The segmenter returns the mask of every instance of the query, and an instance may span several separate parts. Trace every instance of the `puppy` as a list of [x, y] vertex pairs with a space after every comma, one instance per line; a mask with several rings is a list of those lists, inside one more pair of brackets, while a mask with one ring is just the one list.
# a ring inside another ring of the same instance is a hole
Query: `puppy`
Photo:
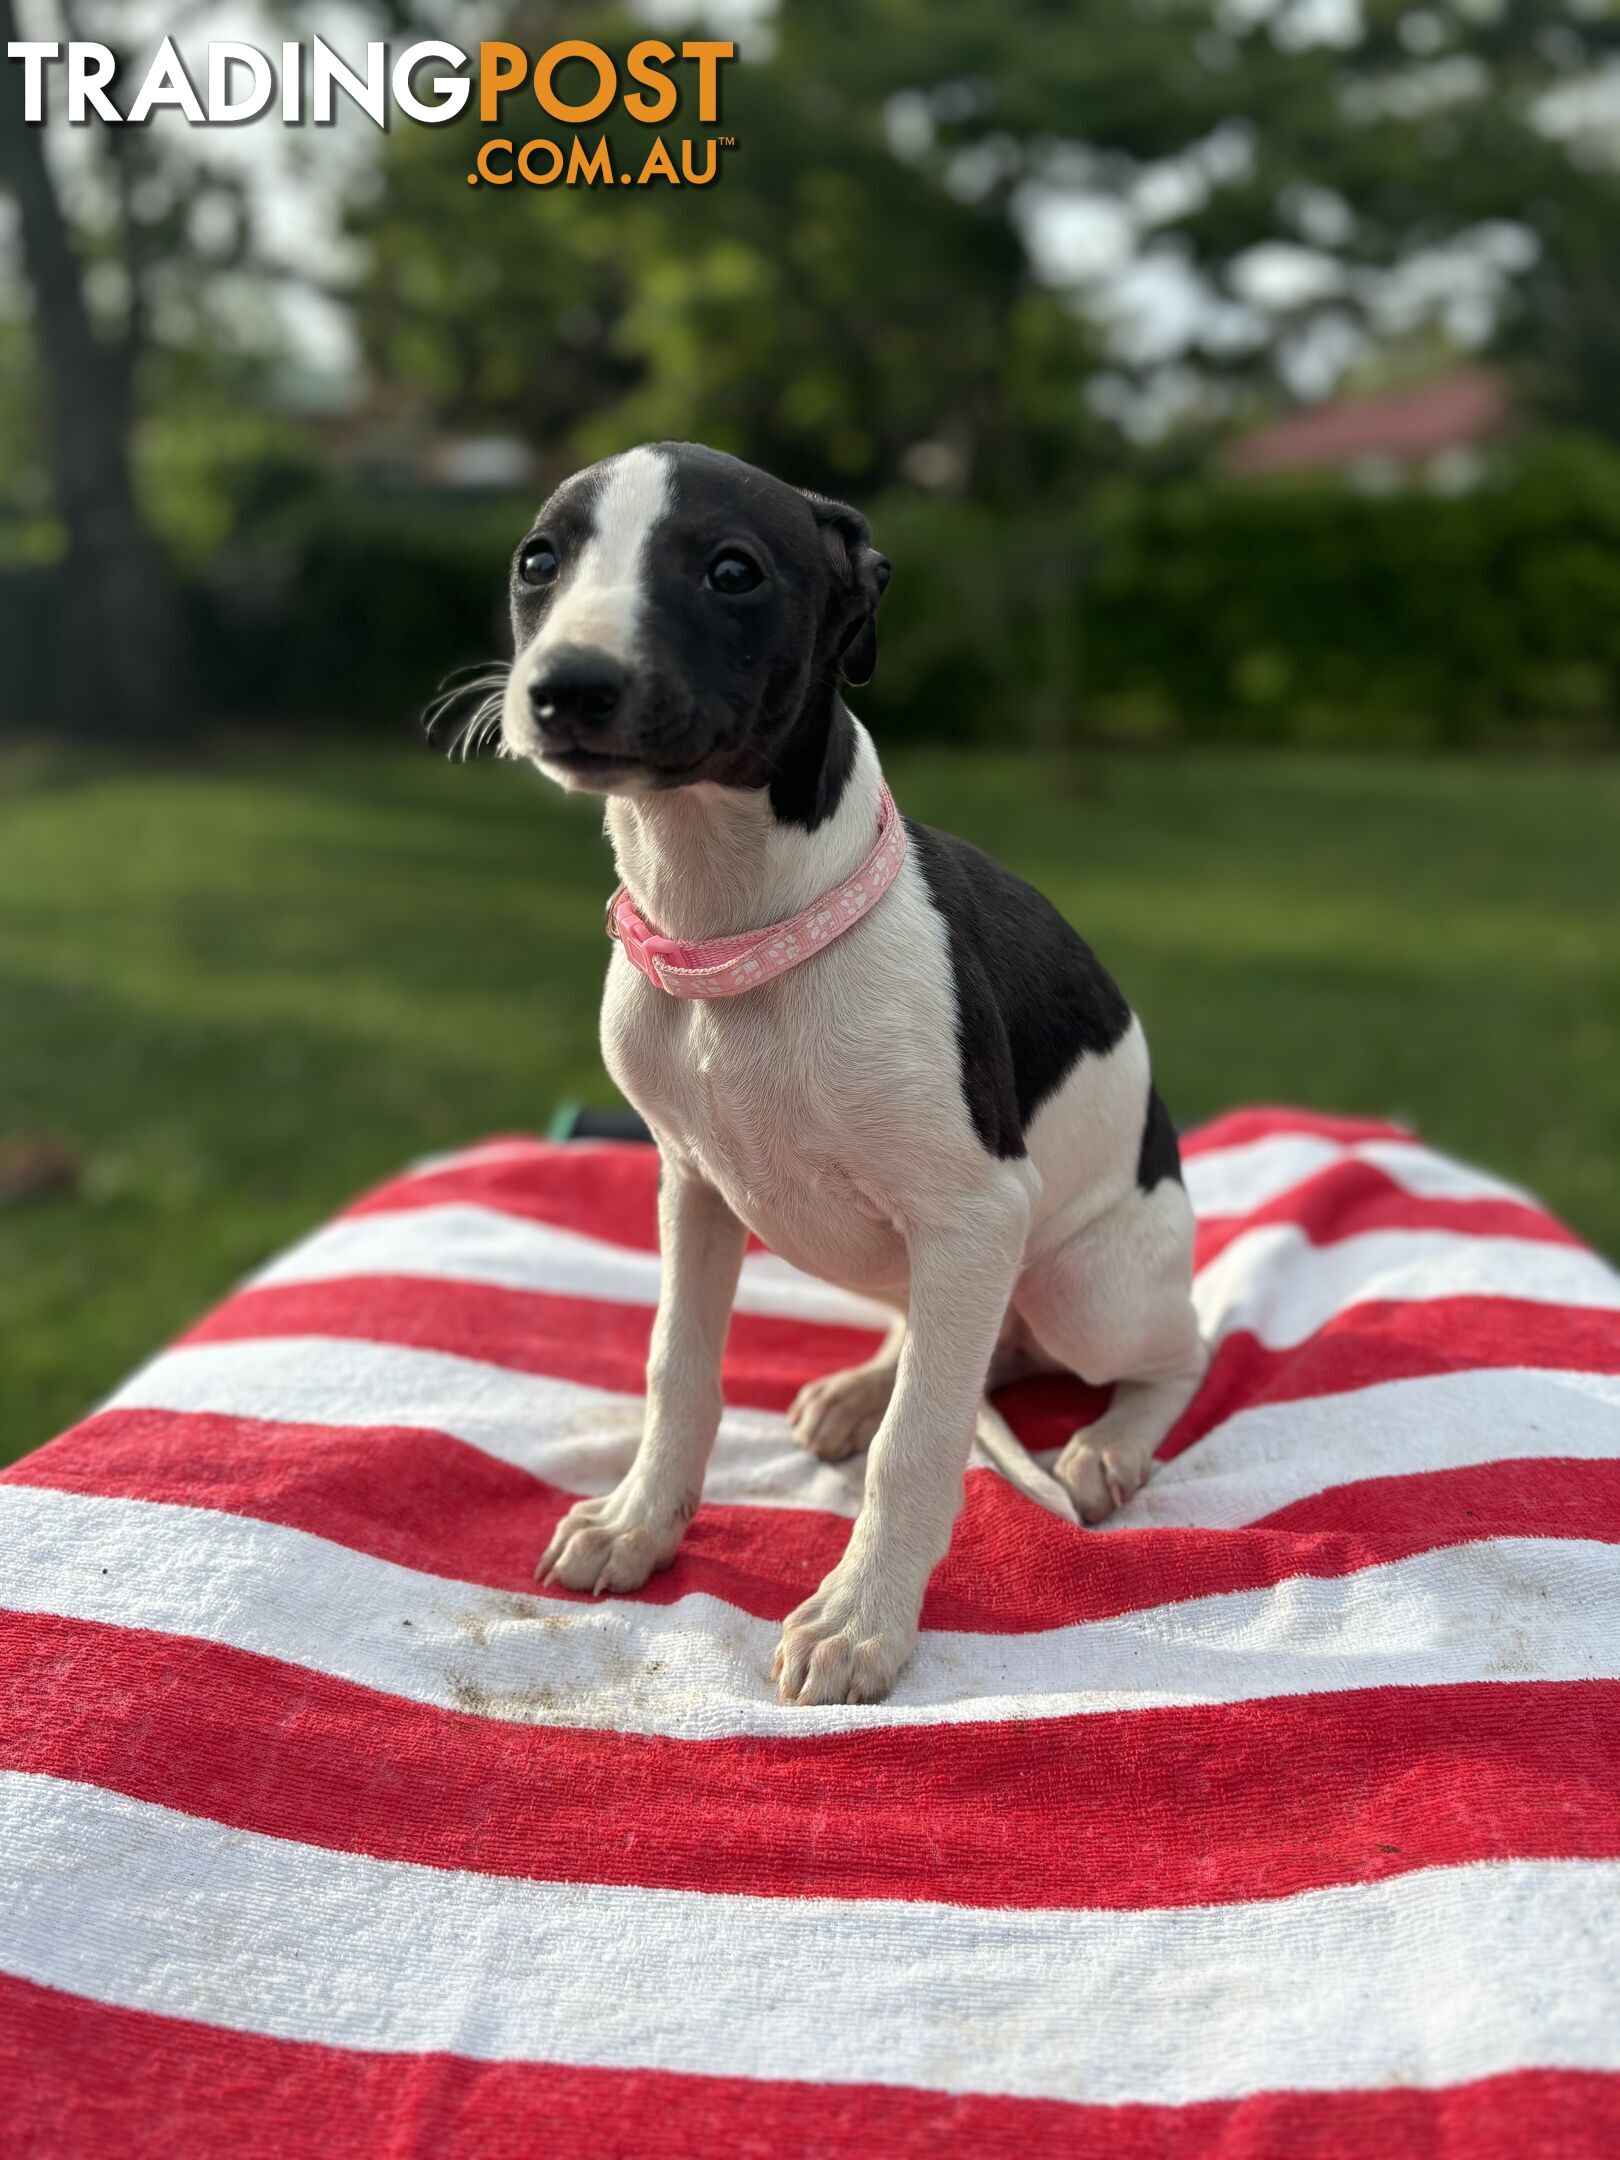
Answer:
[[[871, 739], [839, 695], [875, 667], [875, 616], [890, 573], [861, 515], [699, 445], [656, 444], [603, 461], [560, 486], [515, 554], [511, 591], [516, 656], [501, 704], [502, 746], [565, 788], [601, 794], [620, 877], [601, 1029], [606, 1066], [657, 1138], [663, 1275], [649, 1358], [645, 1433], [621, 1485], [566, 1512], [535, 1572], [579, 1591], [632, 1592], [670, 1561], [697, 1506], [721, 1411], [721, 1356], [748, 1231], [800, 1268], [892, 1307], [895, 1321], [871, 1360], [807, 1387], [791, 1412], [799, 1441], [828, 1460], [870, 1445], [863, 1505], [841, 1560], [785, 1623], [772, 1674], [787, 1705], [875, 1701], [886, 1695], [914, 1648], [925, 1585], [947, 1546], [975, 1433], [1021, 1488], [1072, 1520], [1097, 1522], [1140, 1487], [1157, 1446], [1195, 1392], [1207, 1359], [1190, 1299], [1193, 1220], [1141, 1027], [1103, 965], [1044, 898], [974, 847], [895, 813]], [[1116, 1384], [1109, 1408], [1041, 1471], [984, 1399], [987, 1389], [1029, 1372], [1062, 1371]]]

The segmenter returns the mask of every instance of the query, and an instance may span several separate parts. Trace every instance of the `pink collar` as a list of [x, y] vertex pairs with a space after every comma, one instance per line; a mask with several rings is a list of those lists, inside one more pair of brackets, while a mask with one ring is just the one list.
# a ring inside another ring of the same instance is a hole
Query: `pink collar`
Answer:
[[704, 999], [721, 998], [763, 985], [829, 944], [873, 908], [896, 879], [907, 852], [907, 835], [886, 784], [879, 796], [877, 839], [871, 852], [852, 876], [790, 919], [739, 935], [699, 942], [677, 941], [654, 931], [621, 885], [608, 902], [606, 932], [620, 943], [629, 961], [659, 988], [677, 997]]

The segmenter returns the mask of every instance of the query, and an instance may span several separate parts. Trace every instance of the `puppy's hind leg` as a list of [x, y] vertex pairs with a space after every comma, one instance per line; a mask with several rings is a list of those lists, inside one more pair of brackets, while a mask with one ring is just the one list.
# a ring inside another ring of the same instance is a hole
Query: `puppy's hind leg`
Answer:
[[1202, 1355], [1195, 1369], [1165, 1380], [1117, 1382], [1110, 1405], [1099, 1420], [1073, 1435], [1053, 1465], [1053, 1476], [1070, 1493], [1082, 1523], [1097, 1524], [1127, 1502], [1147, 1480], [1157, 1450], [1197, 1391], [1205, 1368]]
[[879, 1350], [863, 1364], [818, 1378], [802, 1388], [787, 1413], [798, 1443], [820, 1459], [836, 1463], [867, 1447], [878, 1429], [891, 1398], [906, 1330], [905, 1316], [897, 1314]]
[[[825, 1461], [841, 1461], [868, 1446], [877, 1432], [892, 1395], [907, 1327], [904, 1315], [896, 1315], [880, 1347], [866, 1363], [818, 1378], [802, 1388], [788, 1412], [798, 1443]], [[1009, 1480], [1050, 1508], [1060, 1503], [1045, 1472], [1036, 1467], [1000, 1417], [986, 1405], [981, 1409], [979, 1438]], [[988, 1393], [1032, 1372], [1049, 1369], [1051, 1364], [1020, 1339], [1009, 1314], [991, 1361], [985, 1387]]]
[[[805, 1385], [788, 1412], [798, 1443], [823, 1460], [840, 1461], [868, 1446], [877, 1432], [892, 1395], [908, 1324], [903, 1314], [896, 1315], [880, 1348], [864, 1364], [832, 1373]], [[1050, 1364], [1020, 1334], [1009, 1315], [992, 1358], [986, 1386], [991, 1391]], [[1022, 1475], [1004, 1465], [1005, 1473], [1025, 1490], [1030, 1473], [1044, 1486], [1050, 1481], [1025, 1458]], [[1022, 1446], [1002, 1425], [1011, 1452], [1023, 1456]], [[993, 1437], [980, 1433], [992, 1453], [996, 1453]], [[1042, 1494], [1042, 1504], [1052, 1506], [1052, 1499]]]
[[1131, 1498], [1148, 1478], [1156, 1451], [1196, 1393], [1209, 1361], [1191, 1299], [1192, 1214], [1180, 1184], [1163, 1180], [1149, 1195], [1134, 1191], [1102, 1217], [1043, 1254], [1019, 1284], [1018, 1310], [1043, 1346], [1089, 1382], [1115, 1384], [1113, 1398], [1102, 1417], [1073, 1435], [1053, 1465], [1053, 1475], [1068, 1492], [1083, 1523], [1098, 1523]]

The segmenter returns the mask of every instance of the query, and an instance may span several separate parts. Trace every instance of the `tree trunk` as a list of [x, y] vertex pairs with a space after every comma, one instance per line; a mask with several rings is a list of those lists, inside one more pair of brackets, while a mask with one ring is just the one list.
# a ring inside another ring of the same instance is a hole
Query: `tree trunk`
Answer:
[[[0, 177], [18, 203], [24, 264], [35, 303], [35, 340], [44, 397], [47, 455], [56, 505], [67, 532], [67, 629], [60, 652], [64, 716], [75, 731], [151, 740], [179, 733], [191, 718], [190, 675], [181, 595], [171, 568], [140, 515], [132, 487], [133, 371], [129, 358], [97, 338], [87, 307], [73, 243], [45, 158], [42, 123], [30, 125], [23, 120], [23, 69], [18, 63], [0, 61]], [[17, 34], [12, 0], [0, 0], [0, 52]]]

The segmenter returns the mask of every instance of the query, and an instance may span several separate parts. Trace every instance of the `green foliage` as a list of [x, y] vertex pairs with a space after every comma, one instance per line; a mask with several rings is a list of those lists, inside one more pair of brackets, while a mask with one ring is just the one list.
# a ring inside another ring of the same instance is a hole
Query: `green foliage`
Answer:
[[[1403, 335], [1378, 305], [1384, 272], [1506, 225], [1529, 234], [1530, 262], [1506, 287], [1494, 347], [1524, 365], [1527, 388], [1546, 412], [1620, 438], [1620, 304], [1609, 268], [1620, 205], [1620, 173], [1600, 96], [1585, 127], [1564, 138], [1547, 125], [1549, 101], [1601, 82], [1620, 48], [1620, 16], [1614, 8], [1546, 0], [1480, 6], [1476, 0], [1370, 0], [1341, 14], [1349, 35], [1332, 34], [1324, 12], [1290, 5], [1212, 8], [1208, 0], [1147, 0], [1103, 12], [1015, 0], [994, 8], [966, 0], [788, 0], [789, 15], [822, 64], [870, 101], [901, 94], [920, 100], [930, 126], [921, 166], [943, 178], [968, 154], [987, 177], [985, 203], [1007, 203], [1019, 185], [1082, 149], [1088, 187], [1123, 200], [1146, 173], [1179, 164], [1184, 182], [1160, 193], [1138, 231], [1141, 251], [1195, 269], [1212, 300], [1233, 295], [1235, 267], [1250, 248], [1277, 241], [1316, 249], [1338, 273], [1246, 339], [1198, 339], [1192, 356], [1207, 372], [1266, 389], [1296, 336], [1332, 318], [1385, 351]], [[1330, 233], [1312, 216], [1329, 205]]]
[[204, 385], [188, 397], [165, 400], [141, 428], [136, 447], [137, 478], [151, 524], [172, 557], [186, 570], [201, 574], [246, 535], [260, 541], [273, 538], [291, 515], [295, 523], [317, 501], [329, 500], [336, 491], [334, 479], [302, 432], [286, 418], [267, 412], [253, 401], [226, 397]]
[[1211, 738], [1398, 746], [1483, 743], [1508, 735], [1613, 742], [1620, 708], [1620, 455], [1587, 439], [1551, 442], [1511, 461], [1470, 494], [1361, 494], [1335, 484], [1247, 486], [1199, 475], [1153, 484], [1122, 478], [1059, 522], [1013, 529], [985, 510], [896, 497], [873, 506], [874, 531], [897, 565], [884, 616], [883, 667], [867, 706], [887, 729], [985, 741], [1030, 740], [1029, 714], [1050, 672], [1053, 624], [1072, 642], [1073, 694], [1060, 732], [1065, 739]]
[[268, 533], [247, 529], [193, 589], [201, 672], [213, 709], [314, 723], [383, 721], [398, 730], [410, 728], [447, 671], [494, 656], [506, 646], [506, 587], [510, 554], [533, 509], [526, 498], [447, 503], [431, 496], [333, 491], [290, 504]]
[[[1620, 317], [1608, 265], [1620, 200], [1620, 167], [1587, 139], [1568, 144], [1537, 123], [1550, 97], [1596, 78], [1620, 46], [1620, 18], [1550, 0], [1485, 11], [1465, 0], [1370, 0], [1349, 43], [1304, 29], [1304, 8], [1213, 9], [1207, 0], [1143, 0], [1098, 14], [1032, 0], [781, 0], [766, 41], [746, 36], [727, 76], [723, 125], [737, 140], [708, 188], [465, 187], [482, 124], [395, 132], [377, 196], [356, 214], [371, 264], [356, 294], [357, 322], [380, 381], [410, 389], [439, 418], [498, 417], [525, 430], [559, 464], [639, 439], [696, 435], [815, 486], [865, 492], [899, 483], [915, 444], [946, 444], [956, 463], [950, 493], [1025, 507], [1109, 458], [1081, 393], [1099, 357], [1079, 311], [1032, 276], [1020, 225], [1026, 190], [1076, 186], [1120, 210], [1136, 255], [1195, 274], [1208, 298], [1191, 358], [1248, 399], [1275, 393], [1282, 364], [1325, 327], [1387, 352], [1453, 319], [1438, 299], [1406, 321], [1388, 309], [1387, 274], [1458, 246], [1506, 249], [1496, 346], [1522, 363], [1526, 394], [1547, 410], [1620, 438]], [[1276, 242], [1312, 251], [1326, 277], [1273, 317], [1235, 307], [1249, 250]], [[596, 8], [579, 27], [614, 50], [645, 31]], [[502, 115], [516, 138], [555, 130], [521, 92]], [[623, 120], [607, 131], [620, 165], [648, 139]], [[1151, 375], [1152, 354], [1108, 366]]]
[[[717, 181], [703, 188], [468, 187], [461, 181], [488, 129], [472, 114], [450, 127], [398, 131], [389, 139], [382, 190], [355, 217], [371, 265], [356, 295], [356, 320], [376, 375], [445, 423], [496, 422], [522, 430], [558, 470], [636, 440], [699, 438], [830, 493], [862, 492], [899, 478], [907, 452], [920, 442], [946, 446], [955, 492], [1008, 501], [1057, 485], [1093, 453], [1083, 391], [1090, 342], [1077, 315], [1036, 283], [1004, 203], [973, 203], [893, 153], [882, 98], [862, 82], [852, 53], [824, 47], [813, 11], [787, 6], [771, 54], [749, 50], [726, 74], [722, 124], [737, 137]], [[501, 118], [515, 142], [558, 133], [527, 95], [513, 96]], [[645, 154], [649, 133], [622, 121], [607, 130], [617, 166]], [[593, 22], [590, 35], [618, 52], [646, 29], [617, 27]]]
[[1140, 710], [1154, 704], [1189, 732], [1302, 742], [1471, 743], [1550, 722], [1613, 738], [1620, 697], [1620, 455], [1590, 440], [1543, 444], [1464, 496], [1412, 490], [1373, 496], [1327, 485], [1246, 487], [1197, 478], [1153, 489], [1123, 488], [1103, 506], [1098, 575], [1084, 596], [1085, 636], [1097, 720], [1113, 699]]

